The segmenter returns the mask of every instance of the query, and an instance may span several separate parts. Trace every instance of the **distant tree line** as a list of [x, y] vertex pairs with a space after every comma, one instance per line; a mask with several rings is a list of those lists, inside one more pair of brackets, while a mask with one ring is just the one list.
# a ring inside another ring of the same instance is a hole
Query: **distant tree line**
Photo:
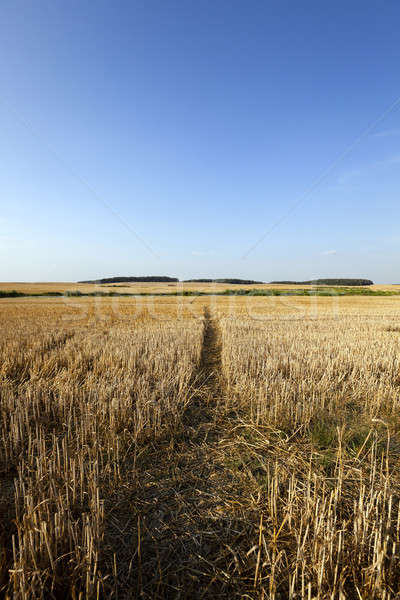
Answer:
[[120, 283], [124, 282], [128, 283], [139, 282], [178, 282], [180, 279], [166, 276], [143, 276], [135, 277], [131, 276], [125, 277], [120, 277], [115, 277], [103, 278], [95, 280], [78, 281], [78, 283], [95, 284]]
[[[79, 281], [76, 283], [87, 284], [108, 284], [123, 283], [146, 282], [150, 283], [153, 282], [163, 282], [174, 283], [179, 282], [178, 278], [163, 276], [145, 276], [133, 277], [135, 276], [121, 277], [115, 277], [103, 278], [95, 280], [89, 280]], [[217, 279], [205, 278], [200, 279], [194, 279], [184, 280], [184, 282], [191, 283], [220, 283], [237, 284], [248, 285], [265, 283], [260, 281], [232, 278], [221, 278]]]
[[228, 278], [212, 279], [204, 278], [202, 279], [192, 279], [186, 280], [183, 282], [192, 283], [218, 283], [239, 284], [246, 285], [257, 284], [261, 284], [265, 282], [251, 280], [232, 278]]
[[[179, 282], [179, 278], [164, 276], [117, 276], [91, 280], [80, 281], [77, 283], [92, 284], [105, 284], [128, 283], [150, 283], [154, 282], [165, 283], [175, 283]], [[368, 279], [348, 278], [337, 278], [331, 279], [319, 279], [304, 281], [293, 281], [289, 280], [281, 281], [275, 281], [269, 282], [272, 284], [307, 285], [353, 286], [366, 286], [373, 285], [373, 281]], [[263, 284], [264, 282], [260, 281], [235, 278], [201, 278], [197, 279], [192, 279], [184, 280], [185, 283], [215, 283], [247, 285]]]
[[278, 284], [301, 285], [320, 285], [343, 286], [366, 286], [373, 285], [373, 281], [368, 279], [336, 278], [338, 279], [320, 279], [305, 281], [273, 281], [269, 283], [274, 284]]

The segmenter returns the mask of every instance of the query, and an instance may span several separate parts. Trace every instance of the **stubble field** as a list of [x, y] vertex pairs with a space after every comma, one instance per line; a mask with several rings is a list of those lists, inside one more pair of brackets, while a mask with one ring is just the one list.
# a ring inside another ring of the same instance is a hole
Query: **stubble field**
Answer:
[[182, 598], [270, 599], [398, 598], [400, 594], [400, 297], [249, 298], [208, 296], [196, 298], [36, 298], [0, 299], [0, 594], [9, 599], [64, 598]]

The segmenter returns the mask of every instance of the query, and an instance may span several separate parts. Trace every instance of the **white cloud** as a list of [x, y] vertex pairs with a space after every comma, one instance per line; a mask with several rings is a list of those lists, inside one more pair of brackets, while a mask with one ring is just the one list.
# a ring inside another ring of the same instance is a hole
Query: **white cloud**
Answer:
[[341, 174], [338, 179], [338, 184], [341, 185], [348, 183], [349, 181], [369, 175], [371, 172], [391, 166], [400, 164], [400, 153], [395, 155], [389, 156], [382, 160], [376, 161], [364, 166], [357, 169], [346, 171]]
[[16, 237], [18, 236], [13, 236], [0, 234], [0, 249], [10, 250], [16, 248], [27, 248], [34, 247], [34, 243], [31, 239]]
[[336, 255], [337, 254], [337, 250], [335, 249], [329, 249], [331, 250], [326, 250], [322, 252], [322, 255], [328, 256], [332, 255]]
[[400, 242], [400, 235], [392, 235], [384, 240], [384, 242], [386, 242], [390, 244], [398, 245]]
[[386, 130], [373, 134], [372, 137], [377, 138], [391, 137], [400, 136], [400, 128], [393, 128], [395, 129]]
[[400, 162], [400, 153], [399, 155], [395, 155], [386, 159], [386, 160], [380, 162], [379, 164], [383, 166], [390, 165], [399, 164]]
[[193, 250], [191, 253], [193, 256], [200, 257], [210, 256], [215, 254], [215, 251], [213, 250]]

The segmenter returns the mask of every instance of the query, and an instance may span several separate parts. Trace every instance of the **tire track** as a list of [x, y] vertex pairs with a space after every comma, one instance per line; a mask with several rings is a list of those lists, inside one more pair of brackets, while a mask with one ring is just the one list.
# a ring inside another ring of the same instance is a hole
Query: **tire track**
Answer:
[[128, 486], [107, 510], [109, 525], [105, 536], [108, 549], [108, 565], [115, 554], [114, 587], [110, 586], [107, 597], [120, 599], [139, 598], [155, 600], [169, 598], [184, 599], [237, 597], [235, 581], [224, 574], [227, 557], [226, 545], [235, 545], [239, 529], [244, 529], [231, 507], [231, 498], [237, 495], [232, 475], [224, 466], [218, 444], [227, 432], [227, 422], [221, 409], [224, 395], [221, 373], [221, 335], [217, 318], [206, 309], [204, 315], [204, 329], [202, 353], [194, 384], [196, 391], [182, 418], [181, 427], [164, 441], [154, 444], [136, 465], [137, 472], [132, 471], [131, 481], [135, 483]]

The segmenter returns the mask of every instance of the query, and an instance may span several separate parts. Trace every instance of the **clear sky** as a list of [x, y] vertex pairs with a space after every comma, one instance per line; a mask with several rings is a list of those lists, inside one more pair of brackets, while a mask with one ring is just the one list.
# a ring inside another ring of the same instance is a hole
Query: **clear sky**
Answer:
[[315, 1], [189, 0], [93, 1], [79, 0], [3, 0], [0, 11], [0, 253], [0, 281], [68, 281], [114, 275], [165, 274], [182, 278], [236, 276], [263, 280], [339, 276], [369, 277], [378, 282], [400, 282], [400, 3], [396, 0]]

